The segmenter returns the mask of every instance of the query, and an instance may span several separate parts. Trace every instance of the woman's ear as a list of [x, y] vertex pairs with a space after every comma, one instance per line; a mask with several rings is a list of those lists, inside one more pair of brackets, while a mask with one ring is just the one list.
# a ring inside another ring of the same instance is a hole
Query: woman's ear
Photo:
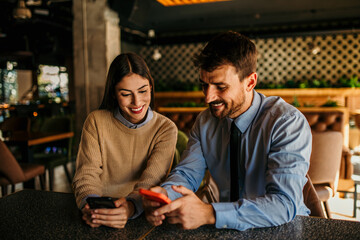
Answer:
[[257, 83], [257, 73], [255, 72], [251, 73], [247, 78], [247, 80], [246, 91], [250, 92], [251, 91], [254, 89]]

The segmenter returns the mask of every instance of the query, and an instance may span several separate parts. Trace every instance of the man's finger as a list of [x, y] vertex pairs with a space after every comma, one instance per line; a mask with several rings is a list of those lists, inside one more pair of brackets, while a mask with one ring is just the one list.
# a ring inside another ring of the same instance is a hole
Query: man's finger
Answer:
[[182, 206], [182, 198], [180, 198], [176, 200], [159, 208], [154, 211], [154, 216], [156, 216], [163, 215], [167, 213], [172, 212], [178, 209]]
[[155, 226], [158, 226], [162, 224], [162, 222], [165, 218], [165, 216], [163, 215], [156, 217], [152, 215], [147, 215], [146, 218], [148, 222]]
[[156, 208], [161, 206], [161, 204], [155, 201], [153, 201], [149, 200], [144, 197], [143, 198], [143, 203], [144, 207], [156, 207]]
[[168, 217], [174, 217], [179, 215], [177, 211], [173, 211], [173, 212], [166, 213], [165, 216]]
[[152, 222], [154, 222], [161, 221], [165, 219], [165, 215], [156, 216], [150, 215], [149, 215], [145, 218], [148, 218], [146, 219]]
[[156, 186], [149, 189], [149, 190], [154, 192], [161, 193], [167, 196], [167, 191], [163, 188], [159, 186]]
[[193, 191], [192, 191], [181, 185], [177, 186], [173, 185], [172, 188], [174, 191], [179, 193], [183, 195], [183, 196], [193, 194]]
[[173, 224], [182, 224], [182, 220], [181, 222], [180, 218], [176, 217], [170, 217], [168, 218], [167, 219], [168, 223]]

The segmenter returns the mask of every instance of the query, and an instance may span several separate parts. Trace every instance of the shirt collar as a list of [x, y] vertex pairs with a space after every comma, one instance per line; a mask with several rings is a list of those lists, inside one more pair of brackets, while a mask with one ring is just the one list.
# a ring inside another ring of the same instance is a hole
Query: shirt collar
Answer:
[[230, 130], [232, 121], [235, 121], [235, 124], [241, 132], [242, 133], [244, 133], [250, 125], [255, 117], [257, 113], [261, 103], [261, 99], [258, 93], [254, 90], [253, 91], [253, 96], [254, 96], [250, 107], [249, 108], [249, 109], [236, 118], [235, 119], [227, 118], [228, 126], [230, 132]]
[[119, 108], [116, 109], [114, 114], [115, 118], [116, 118], [123, 124], [127, 127], [132, 129], [136, 129], [141, 127], [143, 126], [150, 121], [153, 117], [153, 112], [149, 105], [145, 121], [139, 124], [136, 124], [132, 123], [125, 118], [121, 113]]

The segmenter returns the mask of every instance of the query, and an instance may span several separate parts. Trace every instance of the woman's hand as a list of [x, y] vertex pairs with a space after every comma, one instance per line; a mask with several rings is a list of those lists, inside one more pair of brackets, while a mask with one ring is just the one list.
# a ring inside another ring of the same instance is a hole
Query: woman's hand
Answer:
[[92, 227], [98, 227], [102, 225], [115, 228], [124, 228], [127, 222], [128, 218], [132, 216], [135, 210], [132, 202], [128, 201], [124, 198], [121, 198], [115, 201], [114, 201], [116, 208], [110, 209], [90, 209], [87, 203], [82, 211], [83, 213], [83, 219], [86, 223]]
[[92, 216], [93, 209], [90, 209], [89, 205], [87, 204], [81, 209], [83, 210], [81, 210], [83, 214], [82, 218], [86, 223], [87, 224], [91, 226], [93, 228], [98, 227], [101, 225], [99, 224], [92, 223], [91, 214]]

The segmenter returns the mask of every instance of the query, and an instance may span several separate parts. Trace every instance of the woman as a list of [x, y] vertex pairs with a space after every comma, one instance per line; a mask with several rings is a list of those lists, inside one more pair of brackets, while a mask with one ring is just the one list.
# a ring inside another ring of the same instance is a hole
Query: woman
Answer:
[[[170, 168], [175, 150], [177, 135], [177, 129], [174, 123], [167, 118], [155, 112], [151, 109], [154, 103], [154, 83], [147, 66], [143, 59], [134, 53], [127, 53], [116, 56], [109, 69], [103, 100], [99, 109], [89, 114], [84, 124], [77, 158], [76, 169], [73, 184], [77, 204], [82, 211], [85, 222], [92, 227], [97, 227], [103, 225], [116, 228], [123, 228], [129, 218], [135, 218], [143, 212], [141, 198], [138, 192], [138, 188], [148, 188], [158, 185], [166, 176]], [[96, 196], [109, 196], [118, 199], [114, 201], [116, 208], [112, 209], [90, 209], [85, 199]]]

